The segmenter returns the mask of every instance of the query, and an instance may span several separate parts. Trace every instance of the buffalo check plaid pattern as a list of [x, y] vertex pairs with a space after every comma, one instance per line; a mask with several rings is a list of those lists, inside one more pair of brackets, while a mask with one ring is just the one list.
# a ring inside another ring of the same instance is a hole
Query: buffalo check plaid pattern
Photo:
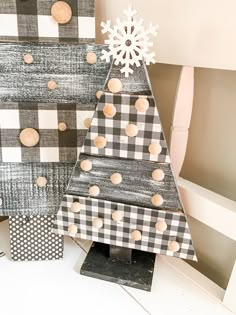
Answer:
[[[75, 162], [84, 140], [87, 130], [86, 123], [86, 119], [93, 117], [94, 110], [77, 110], [76, 105], [70, 104], [27, 104], [19, 103], [8, 106], [5, 104], [0, 105], [0, 162], [71, 162]], [[39, 142], [36, 146], [29, 148], [21, 144], [19, 137], [20, 133], [24, 128], [33, 128], [38, 131], [40, 138]], [[58, 125], [62, 122], [66, 124], [68, 130], [62, 131], [58, 131]]]
[[54, 20], [51, 15], [51, 6], [57, 1], [47, 0], [0, 0], [0, 40], [23, 40], [53, 42], [71, 42], [90, 43], [95, 41], [95, 29], [94, 6], [94, 0], [65, 0], [70, 6], [72, 10], [72, 18], [67, 24], [61, 25]]
[[[158, 112], [157, 111], [154, 99], [152, 96], [148, 97], [149, 107], [145, 113], [136, 111], [135, 103], [139, 96], [131, 95], [120, 95], [105, 93], [101, 98], [96, 109], [91, 126], [87, 135], [81, 152], [91, 155], [99, 155], [123, 158], [171, 163], [166, 143], [162, 129]], [[106, 103], [115, 105], [116, 111], [116, 115], [112, 118], [104, 117], [103, 108]], [[128, 137], [125, 132], [125, 128], [130, 124], [135, 124], [139, 129], [137, 137]], [[148, 148], [151, 143], [161, 144], [162, 150], [158, 156], [150, 154]], [[95, 146], [94, 141], [99, 136], [105, 137], [107, 142], [105, 148], [100, 149]]]
[[[70, 235], [68, 229], [70, 225], [76, 225], [77, 229], [76, 237], [113, 245], [136, 249], [149, 252], [153, 252], [162, 255], [174, 256], [179, 258], [196, 260], [196, 258], [189, 231], [188, 225], [184, 214], [146, 208], [90, 198], [80, 197], [69, 195], [65, 195], [62, 202], [60, 209], [57, 215], [57, 220], [53, 227], [54, 232], [65, 235]], [[166, 231], [162, 233], [156, 231], [155, 224], [160, 220], [165, 220], [168, 227]], [[124, 215], [122, 221], [116, 223], [112, 218], [112, 213], [117, 210], [121, 211]], [[168, 246], [171, 241], [177, 241], [181, 247], [177, 253], [169, 250]], [[142, 234], [141, 240], [136, 242], [132, 240], [131, 236], [132, 230], [139, 230]], [[80, 203], [80, 213], [74, 213], [70, 210], [72, 203], [76, 201]], [[95, 218], [101, 218], [103, 221], [103, 225], [100, 229], [93, 227], [92, 223]]]

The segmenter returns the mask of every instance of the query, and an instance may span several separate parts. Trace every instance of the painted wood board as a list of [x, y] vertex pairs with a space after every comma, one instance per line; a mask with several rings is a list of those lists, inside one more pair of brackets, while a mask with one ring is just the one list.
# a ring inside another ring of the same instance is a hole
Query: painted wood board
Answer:
[[95, 13], [94, 0], [66, 0], [72, 11], [72, 18], [65, 24], [60, 24], [51, 16], [51, 8], [55, 1], [49, 0], [32, 0], [28, 1], [14, 0], [0, 0], [0, 40], [22, 40], [52, 42], [70, 42], [90, 43], [95, 41]]
[[[13, 43], [0, 43], [0, 102], [7, 102], [65, 103], [73, 103], [77, 102], [86, 103], [96, 103], [96, 91], [103, 88], [111, 64], [102, 61], [100, 57], [104, 45], [88, 45], [41, 43]], [[86, 56], [88, 52], [94, 52], [97, 56], [97, 62], [93, 65], [86, 63]], [[31, 54], [35, 60], [30, 64], [25, 64], [22, 57], [26, 54]], [[53, 90], [49, 90], [47, 85], [50, 80], [56, 81], [57, 87]]]
[[[73, 169], [74, 164], [64, 163], [0, 163], [0, 197], [2, 201], [2, 205], [0, 207], [0, 215], [12, 216], [19, 215], [38, 215], [55, 214], [58, 210], [64, 192]], [[36, 185], [36, 181], [39, 176], [43, 176], [47, 179], [47, 183], [46, 187], [39, 187]]]
[[[65, 237], [65, 251], [63, 260], [54, 262], [39, 262], [12, 264], [9, 260], [9, 233], [7, 227], [7, 221], [0, 224], [0, 248], [6, 252], [7, 256], [0, 258], [0, 269], [2, 293], [5, 303], [2, 304], [2, 312], [8, 315], [12, 315], [20, 311], [27, 315], [31, 315], [34, 308], [34, 315], [40, 315], [45, 312], [55, 312], [59, 315], [63, 315], [69, 312], [74, 312], [75, 307], [71, 300], [76, 300], [80, 296], [79, 310], [88, 309], [89, 304], [89, 311], [93, 312], [99, 315], [109, 315], [113, 309], [113, 315], [127, 314], [148, 315], [156, 315], [159, 311], [169, 315], [181, 310], [182, 315], [198, 315], [202, 313], [221, 315], [232, 315], [232, 313], [225, 307], [216, 298], [212, 298], [207, 292], [196, 284], [191, 278], [193, 273], [201, 274], [179, 259], [169, 258], [164, 260], [159, 257], [156, 260], [152, 292], [147, 294], [142, 291], [119, 286], [111, 283], [82, 276], [78, 273], [81, 267], [85, 258], [87, 252], [82, 249], [88, 250], [89, 246], [88, 242], [78, 241], [79, 246], [69, 238]], [[66, 294], [60, 304], [55, 302], [61, 294], [61, 282], [65, 287], [70, 288], [70, 294]], [[186, 277], [178, 263], [180, 263], [189, 268], [188, 276]], [[38, 298], [42, 293], [42, 287], [44, 291], [44, 303], [38, 303]], [[11, 305], [13, 294], [15, 297], [15, 303]], [[210, 283], [208, 279], [201, 275], [205, 280], [206, 283]], [[104, 305], [104, 296], [106, 296], [106, 302]], [[217, 295], [217, 288], [213, 290]], [[173, 262], [171, 267], [168, 262]], [[24, 299], [27, 293], [27, 300]]]
[[[161, 163], [158, 164], [150, 162], [126, 159], [109, 158], [102, 156], [92, 156], [81, 154], [67, 189], [67, 194], [88, 197], [89, 195], [89, 187], [92, 185], [98, 185], [100, 189], [99, 199], [107, 200], [145, 207], [153, 207], [151, 200], [152, 196], [157, 193], [161, 195], [164, 201], [160, 208], [175, 211], [182, 210], [182, 206], [179, 199], [178, 193], [171, 169], [169, 164]], [[159, 182], [152, 179], [152, 173], [157, 168], [163, 170], [165, 175], [164, 180]], [[89, 172], [83, 172], [80, 168], [80, 162], [89, 159], [92, 163], [92, 170]], [[122, 183], [118, 185], [112, 184], [110, 178], [112, 174], [117, 172], [122, 174]]]
[[182, 201], [187, 214], [219, 232], [228, 237], [236, 241], [236, 202], [233, 201], [224, 197], [186, 180], [182, 178], [178, 178], [178, 184]]

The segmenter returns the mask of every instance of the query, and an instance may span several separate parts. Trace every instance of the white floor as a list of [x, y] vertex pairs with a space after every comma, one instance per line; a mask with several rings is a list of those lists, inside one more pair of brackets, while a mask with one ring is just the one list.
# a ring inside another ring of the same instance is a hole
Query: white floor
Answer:
[[[8, 221], [0, 223], [0, 251], [4, 251], [6, 255], [0, 259], [0, 315], [78, 315], [82, 314], [111, 315], [145, 315], [149, 314], [182, 315], [197, 315], [202, 314], [211, 315], [233, 315], [220, 302], [202, 289], [191, 279], [175, 268], [176, 259], [157, 257], [153, 283], [152, 292], [150, 293], [79, 275], [79, 271], [88, 250], [90, 243], [85, 241], [80, 243], [83, 249], [70, 238], [66, 237], [64, 259], [60, 261], [36, 262], [11, 262], [10, 257], [9, 244]], [[202, 279], [203, 276], [194, 270], [194, 275]], [[221, 295], [221, 290], [217, 288], [219, 295]]]

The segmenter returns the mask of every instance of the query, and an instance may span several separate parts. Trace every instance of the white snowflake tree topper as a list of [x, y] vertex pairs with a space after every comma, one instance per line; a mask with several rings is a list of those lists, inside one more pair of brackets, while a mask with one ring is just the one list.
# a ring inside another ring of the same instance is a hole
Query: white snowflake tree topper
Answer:
[[138, 67], [141, 66], [141, 61], [144, 61], [148, 65], [156, 62], [154, 58], [156, 53], [150, 51], [150, 47], [154, 46], [150, 39], [150, 35], [156, 36], [158, 26], [154, 26], [151, 22], [147, 30], [143, 25], [144, 20], [136, 17], [137, 11], [132, 8], [132, 5], [130, 5], [127, 10], [124, 10], [124, 14], [126, 17], [126, 19], [121, 21], [120, 17], [116, 19], [117, 24], [112, 29], [111, 22], [109, 19], [106, 23], [102, 22], [101, 24], [102, 28], [102, 34], [109, 33], [109, 39], [105, 40], [105, 43], [109, 45], [107, 50], [109, 51], [103, 50], [101, 59], [109, 62], [113, 57], [115, 65], [122, 65], [121, 73], [124, 73], [126, 78], [133, 73], [132, 65], [134, 65]]

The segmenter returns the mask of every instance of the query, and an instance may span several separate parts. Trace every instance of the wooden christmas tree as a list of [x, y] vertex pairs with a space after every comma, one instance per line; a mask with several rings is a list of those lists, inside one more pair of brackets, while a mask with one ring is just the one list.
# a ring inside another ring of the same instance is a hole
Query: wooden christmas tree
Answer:
[[116, 248], [126, 248], [182, 258], [196, 260], [195, 254], [188, 226], [172, 171], [170, 159], [158, 112], [150, 86], [147, 72], [143, 60], [148, 63], [153, 61], [153, 55], [148, 49], [150, 45], [148, 34], [155, 34], [155, 28], [151, 25], [145, 32], [139, 20], [134, 20], [135, 11], [130, 8], [124, 12], [128, 19], [122, 22], [118, 20], [118, 27], [113, 30], [109, 22], [102, 24], [105, 32], [110, 32], [108, 51], [104, 49], [101, 56], [109, 61], [112, 55], [114, 61], [106, 83], [104, 92], [99, 101], [77, 163], [64, 196], [54, 227], [54, 232], [110, 245]]

